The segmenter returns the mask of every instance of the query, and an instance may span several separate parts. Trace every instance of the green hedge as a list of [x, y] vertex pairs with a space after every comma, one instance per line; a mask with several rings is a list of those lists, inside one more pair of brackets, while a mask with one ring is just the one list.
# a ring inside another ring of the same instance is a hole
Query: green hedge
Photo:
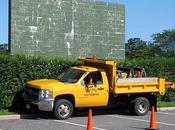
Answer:
[[161, 96], [160, 99], [162, 101], [171, 102], [175, 102], [175, 89], [171, 88], [168, 88], [166, 91], [165, 95]]
[[[0, 108], [3, 108], [11, 106], [13, 102], [15, 102], [16, 98], [13, 98], [20, 95], [26, 81], [33, 80], [33, 79], [48, 78], [57, 79], [58, 75], [65, 69], [70, 68], [68, 67], [76, 65], [79, 63], [76, 63], [74, 59], [60, 58], [35, 57], [28, 57], [16, 55], [0, 54]], [[136, 66], [139, 65], [144, 67], [147, 71], [147, 75], [152, 76], [159, 76], [164, 77], [171, 80], [175, 82], [175, 58], [168, 58], [170, 59], [162, 58], [157, 58], [153, 59], [147, 59], [129, 60], [124, 61], [126, 62], [119, 63], [123, 66], [128, 65]], [[169, 100], [167, 97], [166, 98], [162, 98], [163, 100], [167, 99]]]
[[3, 108], [11, 106], [15, 96], [16, 96], [17, 92], [23, 88], [25, 84], [25, 82], [30, 80], [44, 78], [50, 78], [57, 79], [57, 76], [65, 69], [70, 67], [71, 66], [76, 65], [75, 60], [71, 59], [61, 58], [57, 58], [37, 57], [28, 57], [16, 55], [12, 56], [13, 55], [4, 54], [0, 54], [0, 108]]
[[147, 75], [147, 76], [152, 77], [162, 77], [167, 79], [168, 80], [175, 82], [175, 57], [168, 58], [160, 57], [155, 57], [151, 59], [139, 59], [125, 60], [125, 61], [120, 63], [121, 66], [126, 66], [128, 65], [134, 67], [138, 66], [138, 65], [145, 68]]

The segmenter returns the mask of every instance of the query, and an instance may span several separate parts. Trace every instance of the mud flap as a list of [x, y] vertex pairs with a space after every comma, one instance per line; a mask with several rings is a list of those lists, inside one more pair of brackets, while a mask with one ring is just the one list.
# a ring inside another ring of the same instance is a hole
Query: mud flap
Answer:
[[149, 99], [150, 103], [150, 110], [151, 112], [151, 108], [153, 105], [156, 113], [157, 111], [157, 100], [156, 95], [151, 95]]

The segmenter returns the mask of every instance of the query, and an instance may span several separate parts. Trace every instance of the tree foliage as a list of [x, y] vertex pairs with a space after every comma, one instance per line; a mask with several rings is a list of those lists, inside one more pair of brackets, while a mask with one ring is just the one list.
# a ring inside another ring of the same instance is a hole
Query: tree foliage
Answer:
[[174, 56], [175, 54], [175, 29], [171, 29], [173, 30], [165, 30], [161, 33], [157, 33], [152, 35], [153, 40], [154, 44], [158, 45], [161, 50], [163, 55], [168, 56]]
[[7, 47], [8, 49], [8, 44], [0, 44], [0, 53], [5, 52], [9, 51], [8, 50]]
[[156, 44], [162, 45], [166, 45], [170, 44], [170, 43], [175, 41], [175, 29], [171, 29], [173, 30], [165, 30], [161, 33], [156, 33], [152, 35], [153, 42]]
[[144, 41], [139, 38], [130, 38], [125, 45], [126, 47], [126, 57], [129, 58], [143, 58], [160, 57], [171, 57], [175, 56], [175, 29], [171, 29], [173, 30], [164, 30], [164, 31], [160, 33], [156, 33], [152, 35], [152, 37], [153, 41]]
[[146, 46], [146, 42], [142, 40], [139, 38], [130, 38], [128, 41], [128, 42], [125, 47], [126, 47], [126, 51], [127, 49], [126, 54], [126, 55], [132, 57], [130, 58], [138, 57], [138, 54], [140, 50], [143, 51], [144, 51], [144, 50]]

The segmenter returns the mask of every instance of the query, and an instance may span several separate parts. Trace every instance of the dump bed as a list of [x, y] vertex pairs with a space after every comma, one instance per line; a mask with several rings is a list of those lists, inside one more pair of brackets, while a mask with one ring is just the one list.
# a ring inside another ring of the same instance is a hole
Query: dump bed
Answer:
[[139, 93], [154, 92], [158, 92], [162, 95], [164, 95], [165, 91], [165, 79], [161, 78], [153, 77], [149, 77], [151, 78], [130, 78], [118, 79], [116, 82], [115, 89], [115, 93], [118, 94], [135, 93]]
[[90, 66], [98, 68], [101, 68], [105, 70], [106, 72], [109, 84], [110, 91], [115, 93], [116, 94], [121, 94], [138, 93], [156, 92], [159, 92], [162, 96], [165, 92], [165, 79], [161, 78], [153, 77], [152, 79], [151, 77], [147, 78], [124, 78], [122, 79], [118, 78], [118, 80], [116, 75], [117, 66], [117, 62], [116, 62], [112, 60], [108, 60], [96, 59], [96, 57], [90, 58], [89, 58], [82, 57], [77, 60], [83, 61], [85, 66]]

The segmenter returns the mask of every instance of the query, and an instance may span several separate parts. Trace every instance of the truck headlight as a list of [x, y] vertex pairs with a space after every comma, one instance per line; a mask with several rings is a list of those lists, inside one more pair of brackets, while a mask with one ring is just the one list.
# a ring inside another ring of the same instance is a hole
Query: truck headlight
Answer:
[[45, 99], [51, 99], [53, 95], [53, 92], [50, 90], [41, 90], [39, 95], [39, 99], [42, 99], [40, 100]]

